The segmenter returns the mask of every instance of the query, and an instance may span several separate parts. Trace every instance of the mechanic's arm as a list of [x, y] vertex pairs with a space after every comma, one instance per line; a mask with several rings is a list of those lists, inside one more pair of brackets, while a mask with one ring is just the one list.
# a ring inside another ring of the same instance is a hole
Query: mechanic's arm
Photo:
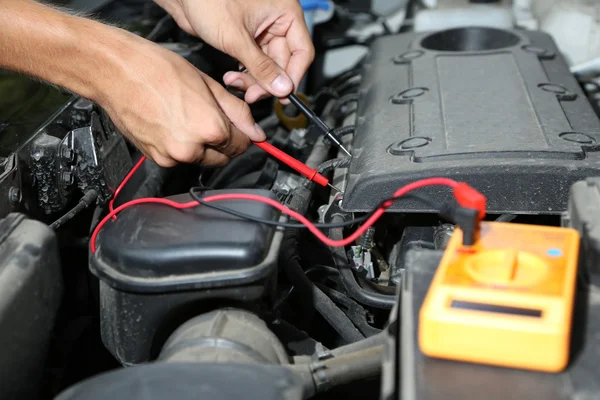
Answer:
[[199, 36], [208, 43], [235, 58], [248, 69], [249, 75], [233, 71], [224, 75], [224, 82], [228, 85], [243, 90], [247, 90], [245, 100], [250, 103], [254, 102], [268, 94], [282, 98], [288, 96], [299, 84], [313, 60], [315, 51], [305, 22], [303, 12], [298, 0], [154, 0], [172, 15], [181, 28], [191, 34]]
[[147, 155], [162, 166], [172, 166], [179, 162], [214, 164], [224, 164], [231, 157], [243, 152], [249, 145], [249, 138], [260, 141], [265, 139], [264, 132], [255, 124], [247, 104], [228, 93], [222, 86], [199, 71], [178, 55], [126, 31], [91, 20], [67, 14], [31, 0], [1, 0], [0, 5], [0, 68], [14, 70], [63, 87], [97, 103], [107, 111], [119, 129]]

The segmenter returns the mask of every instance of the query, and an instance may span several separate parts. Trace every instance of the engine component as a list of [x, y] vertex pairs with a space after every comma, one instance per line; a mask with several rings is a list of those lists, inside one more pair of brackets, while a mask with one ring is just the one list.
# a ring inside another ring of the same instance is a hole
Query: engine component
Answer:
[[[352, 297], [362, 304], [375, 308], [390, 309], [394, 307], [396, 299], [393, 295], [389, 295], [363, 288], [357, 281], [354, 275], [353, 270], [350, 266], [343, 247], [332, 247], [331, 251], [334, 262], [339, 271], [340, 279], [348, 293]], [[343, 237], [343, 229], [335, 228], [329, 230], [329, 238], [339, 240]], [[343, 215], [334, 215], [330, 221], [338, 223], [345, 221]]]
[[566, 221], [568, 225], [578, 230], [581, 236], [581, 240], [582, 256], [584, 260], [585, 272], [591, 280], [597, 284], [600, 276], [600, 178], [594, 177], [575, 183], [571, 188], [568, 210], [566, 217]]
[[[406, 34], [384, 37], [377, 40], [364, 67], [357, 116], [356, 132], [352, 146], [353, 158], [347, 174], [347, 184], [342, 208], [347, 211], [369, 211], [399, 187], [418, 179], [434, 176], [448, 176], [470, 184], [488, 197], [488, 213], [525, 213], [558, 214], [566, 209], [569, 187], [576, 181], [598, 173], [600, 166], [600, 122], [550, 37], [543, 33], [471, 27], [432, 33]], [[426, 209], [415, 201], [396, 202], [390, 210], [406, 212]], [[445, 200], [442, 193], [434, 189], [423, 191], [440, 204]]]
[[[33, 128], [29, 126], [22, 127], [17, 124], [7, 124], [6, 135], [13, 135], [17, 137], [17, 141], [2, 149], [4, 152], [13, 151], [2, 159], [4, 171], [0, 176], [0, 188], [7, 202], [0, 202], [0, 214], [5, 215], [14, 211], [25, 212], [31, 216], [43, 219], [63, 211], [79, 193], [86, 193], [92, 190], [96, 191], [98, 202], [104, 202], [111, 197], [113, 190], [131, 167], [131, 159], [124, 139], [105, 116], [94, 111], [94, 105], [87, 100], [74, 97], [70, 99], [61, 98], [65, 103], [47, 121]], [[29, 139], [21, 143], [23, 137]]]
[[211, 399], [228, 400], [246, 399], [251, 400], [300, 400], [304, 398], [301, 379], [293, 372], [278, 366], [227, 364], [159, 363], [118, 370], [103, 374], [82, 382], [62, 392], [55, 400], [168, 400], [172, 399], [183, 400]]
[[398, 307], [393, 311], [389, 322], [388, 337], [382, 376], [382, 399], [400, 399], [411, 398], [417, 400], [425, 399], [432, 400], [453, 398], [471, 400], [480, 399], [549, 400], [562, 400], [580, 398], [594, 398], [600, 391], [600, 372], [597, 367], [599, 359], [595, 350], [600, 344], [600, 305], [597, 300], [600, 291], [594, 287], [580, 286], [576, 295], [573, 321], [572, 356], [568, 367], [564, 372], [555, 374], [543, 374], [537, 372], [495, 367], [428, 358], [420, 351], [417, 341], [419, 311], [444, 252], [424, 249], [412, 249], [407, 253], [405, 263], [408, 267], [399, 295]]
[[[70, 185], [74, 183], [82, 193], [94, 189], [98, 194], [98, 201], [104, 203], [110, 199], [114, 190], [132, 166], [131, 158], [124, 139], [106, 116], [102, 122], [98, 114], [92, 112], [90, 126], [73, 130], [66, 135], [61, 144], [59, 151], [61, 155], [60, 173], [63, 181], [63, 186], [68, 189]], [[66, 175], [72, 176], [68, 182], [64, 179]]]
[[400, 286], [404, 272], [408, 266], [405, 265], [406, 253], [411, 249], [417, 248], [434, 249], [435, 247], [435, 230], [430, 227], [415, 227], [409, 226], [404, 229], [400, 240], [393, 248], [390, 258], [391, 269], [390, 274], [390, 281], [395, 285]]
[[289, 360], [286, 352], [279, 340], [259, 317], [246, 311], [231, 309], [222, 309], [195, 317], [182, 325], [169, 337], [159, 356], [159, 361], [176, 362], [229, 363], [254, 364], [287, 364]]
[[[203, 301], [204, 306], [210, 308], [211, 300], [219, 299], [221, 304], [231, 302], [244, 303], [259, 299], [265, 294], [275, 272], [282, 231], [225, 214], [208, 207], [197, 207], [184, 211], [153, 204], [144, 204], [124, 210], [116, 220], [105, 227], [98, 240], [99, 247], [91, 259], [90, 267], [93, 273], [100, 278], [101, 326], [103, 343], [122, 364], [130, 365], [145, 362], [158, 355], [158, 351], [168, 336], [177, 326], [200, 312], [198, 302]], [[222, 201], [223, 206], [251, 216], [268, 220], [278, 220], [278, 212], [265, 204], [246, 201]], [[250, 193], [275, 198], [271, 192], [260, 190], [239, 190], [234, 193]], [[179, 202], [190, 201], [190, 196], [186, 194], [171, 198]], [[223, 191], [206, 192], [216, 194]]]
[[0, 221], [0, 254], [1, 262], [0, 285], [0, 339], [5, 345], [0, 357], [0, 367], [3, 371], [0, 378], [0, 392], [5, 399], [37, 398], [57, 311], [62, 298], [63, 284], [56, 237], [51, 229], [39, 222], [26, 219], [24, 215], [12, 213]]
[[353, 246], [351, 247], [353, 255], [352, 263], [354, 270], [360, 274], [364, 275], [366, 279], [374, 279], [375, 275], [373, 264], [371, 260], [371, 255], [370, 251], [362, 246], [358, 245], [359, 246]]

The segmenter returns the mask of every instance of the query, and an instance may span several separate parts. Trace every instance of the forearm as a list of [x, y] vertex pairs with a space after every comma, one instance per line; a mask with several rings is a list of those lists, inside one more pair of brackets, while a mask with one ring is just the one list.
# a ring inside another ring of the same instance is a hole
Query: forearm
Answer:
[[54, 84], [95, 101], [101, 101], [110, 89], [110, 84], [124, 66], [123, 56], [127, 54], [127, 48], [132, 40], [127, 34], [120, 30], [94, 21], [64, 13], [30, 0], [0, 0], [0, 68], [14, 70]]

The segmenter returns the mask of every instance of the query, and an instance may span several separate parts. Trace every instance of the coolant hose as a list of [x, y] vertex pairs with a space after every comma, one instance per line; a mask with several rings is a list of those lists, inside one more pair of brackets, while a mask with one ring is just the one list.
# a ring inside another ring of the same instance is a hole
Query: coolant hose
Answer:
[[259, 180], [263, 172], [261, 171], [256, 171], [245, 175], [232, 182], [227, 184], [228, 188], [238, 189], [247, 188], [252, 188], [256, 187]]
[[377, 346], [344, 355], [332, 358], [324, 362], [325, 369], [323, 374], [331, 387], [339, 386], [359, 380], [377, 376], [380, 373], [384, 351], [384, 346]]
[[356, 342], [346, 345], [338, 347], [329, 352], [334, 356], [340, 356], [367, 349], [372, 347], [383, 346], [388, 337], [388, 333], [384, 331], [372, 336], [366, 338], [360, 341]]
[[[364, 339], [364, 337], [344, 312], [320, 289], [308, 278], [300, 263], [300, 258], [298, 252], [298, 235], [302, 232], [297, 229], [287, 229], [284, 233], [280, 254], [280, 262], [288, 278], [295, 288], [301, 292], [305, 298], [312, 300], [314, 307], [323, 317], [338, 333], [347, 342], [352, 343]], [[292, 209], [303, 215], [306, 214], [312, 195], [312, 188], [300, 185], [293, 190], [291, 194], [291, 199], [287, 206]]]
[[[334, 262], [340, 273], [340, 278], [342, 283], [350, 296], [363, 305], [381, 309], [392, 309], [396, 301], [396, 296], [383, 294], [366, 290], [360, 286], [356, 279], [348, 261], [344, 247], [332, 247], [331, 251]], [[334, 240], [343, 240], [343, 228], [335, 228], [329, 230], [329, 237]], [[331, 223], [341, 223], [345, 222], [344, 218], [339, 215], [333, 215]]]
[[304, 381], [305, 398], [312, 398], [315, 394], [322, 393], [333, 388], [361, 380], [376, 377], [380, 375], [383, 361], [384, 350], [384, 346], [375, 346], [322, 361], [318, 361], [308, 364], [300, 364], [287, 367], [295, 372]]
[[234, 158], [225, 166], [216, 172], [207, 183], [207, 187], [218, 189], [226, 186], [230, 183], [262, 167], [267, 159], [268, 155], [261, 149], [255, 146], [252, 146], [244, 153], [239, 156]]
[[294, 229], [289, 229], [285, 231], [281, 247], [280, 257], [280, 261], [287, 276], [296, 289], [300, 291], [307, 300], [312, 301], [314, 307], [345, 341], [352, 343], [364, 339], [364, 337], [342, 310], [320, 289], [310, 281], [304, 272], [299, 261], [299, 256], [297, 252], [297, 236], [300, 230]]

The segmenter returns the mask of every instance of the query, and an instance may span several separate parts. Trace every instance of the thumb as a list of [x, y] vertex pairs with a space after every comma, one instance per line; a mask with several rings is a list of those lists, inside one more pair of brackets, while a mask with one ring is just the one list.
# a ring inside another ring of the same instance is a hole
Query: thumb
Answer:
[[259, 48], [255, 41], [249, 38], [242, 48], [242, 50], [237, 58], [248, 70], [252, 76], [263, 89], [275, 96], [281, 98], [286, 97], [294, 91], [294, 85], [291, 79], [279, 65], [275, 61]]

